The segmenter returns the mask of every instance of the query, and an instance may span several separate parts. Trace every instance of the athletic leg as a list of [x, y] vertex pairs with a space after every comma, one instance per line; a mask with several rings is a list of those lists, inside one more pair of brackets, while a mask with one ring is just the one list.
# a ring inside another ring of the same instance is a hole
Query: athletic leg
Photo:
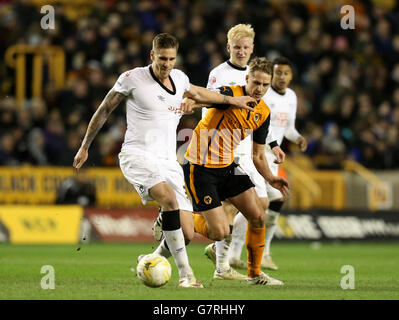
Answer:
[[260, 274], [260, 266], [264, 248], [265, 220], [265, 213], [261, 208], [261, 204], [259, 199], [256, 195], [254, 188], [251, 188], [236, 196], [229, 199], [234, 206], [244, 215], [248, 222], [246, 242], [248, 253], [248, 274], [250, 278]]
[[179, 278], [184, 278], [192, 275], [193, 273], [188, 261], [188, 258], [185, 246], [185, 241], [180, 222], [180, 214], [174, 190], [165, 182], [161, 182], [153, 187], [149, 190], [150, 195], [161, 207], [162, 222], [162, 227], [167, 247], [174, 258], [174, 259], [179, 271]]
[[[215, 256], [214, 259], [210, 258], [210, 259], [215, 261], [216, 267], [214, 274], [214, 278], [224, 280], [245, 280], [248, 278], [231, 268], [228, 262], [228, 247], [229, 239], [231, 239], [231, 232], [228, 219], [222, 206], [219, 207], [206, 211], [201, 214], [206, 222], [207, 228], [207, 233], [212, 240], [216, 240], [215, 243], [210, 244], [206, 249], [214, 251], [212, 252]], [[210, 252], [205, 251], [207, 257]]]
[[228, 244], [231, 231], [230, 225], [231, 217], [230, 219], [223, 208], [219, 193], [219, 188], [230, 172], [231, 168], [214, 169], [204, 168], [200, 166], [194, 165], [187, 163], [183, 167], [186, 185], [193, 201], [194, 210], [199, 213], [193, 215], [194, 221], [194, 230], [206, 237], [217, 242], [216, 244], [212, 244], [206, 248], [207, 255], [216, 265], [216, 269], [214, 275], [215, 278], [224, 279], [246, 279], [244, 275], [239, 274], [228, 265]]
[[274, 200], [270, 202], [270, 205], [267, 211], [266, 225], [265, 244], [265, 248], [262, 261], [262, 267], [273, 270], [277, 270], [278, 268], [274, 262], [271, 256], [270, 246], [276, 230], [277, 228], [277, 223], [283, 203], [283, 198], [279, 198], [281, 199]]
[[[181, 228], [182, 228], [186, 246], [188, 245], [194, 236], [194, 223], [192, 217], [192, 213], [188, 211], [182, 210], [180, 210], [180, 218]], [[168, 258], [172, 255], [171, 254], [165, 240], [163, 236], [163, 231], [161, 231], [162, 235], [160, 243], [156, 250], [153, 252], [159, 254], [167, 258]], [[155, 228], [162, 228], [162, 221], [161, 214], [157, 219], [156, 224], [158, 220], [159, 221], [160, 221], [158, 226]]]
[[222, 203], [225, 214], [226, 212], [226, 217], [229, 223], [229, 235], [222, 240], [215, 242], [216, 260], [216, 266], [227, 271], [230, 268], [229, 261], [229, 249], [232, 238], [232, 234], [234, 217], [237, 213], [237, 209], [230, 203], [224, 200]]
[[243, 213], [248, 222], [246, 238], [246, 245], [248, 253], [248, 284], [274, 285], [283, 285], [282, 282], [265, 274], [260, 270], [265, 241], [265, 212], [263, 211], [262, 204], [255, 192], [254, 188], [251, 188], [246, 191], [236, 196], [229, 199], [234, 206]]
[[[234, 222], [232, 236], [232, 241], [229, 252], [229, 261], [231, 266], [238, 268], [247, 269], [247, 263], [241, 260], [242, 248], [244, 245], [246, 236], [247, 226], [247, 221], [243, 214], [240, 212], [234, 217]], [[263, 211], [267, 210], [269, 203], [267, 197], [261, 197], [259, 199], [261, 203]], [[266, 226], [266, 233], [267, 231], [267, 224]]]

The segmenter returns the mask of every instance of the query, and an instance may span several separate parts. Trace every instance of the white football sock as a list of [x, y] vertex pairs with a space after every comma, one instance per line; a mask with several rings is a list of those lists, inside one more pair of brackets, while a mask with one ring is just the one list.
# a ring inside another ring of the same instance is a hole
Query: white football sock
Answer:
[[227, 270], [230, 268], [229, 261], [228, 257], [229, 258], [228, 254], [232, 236], [231, 234], [224, 239], [219, 241], [215, 241], [216, 253], [216, 268], [219, 269]]
[[160, 254], [160, 255], [166, 257], [164, 258], [168, 258], [172, 255], [171, 254], [169, 250], [166, 246], [165, 243], [165, 239], [163, 239], [160, 244], [157, 248], [153, 253]]
[[171, 231], [165, 231], [164, 229], [164, 234], [166, 242], [170, 252], [174, 259], [177, 267], [179, 271], [179, 279], [189, 276], [193, 275], [193, 272], [189, 264], [188, 259], [187, 253], [186, 249], [184, 236], [181, 228]]
[[268, 209], [267, 211], [266, 220], [266, 224], [265, 243], [265, 247], [263, 255], [264, 257], [268, 255], [270, 255], [270, 246], [277, 227], [277, 221], [280, 214], [281, 213]]
[[244, 245], [247, 227], [247, 220], [240, 211], [235, 215], [232, 234], [232, 242], [230, 246], [229, 255], [229, 260], [237, 260], [241, 259], [242, 249]]

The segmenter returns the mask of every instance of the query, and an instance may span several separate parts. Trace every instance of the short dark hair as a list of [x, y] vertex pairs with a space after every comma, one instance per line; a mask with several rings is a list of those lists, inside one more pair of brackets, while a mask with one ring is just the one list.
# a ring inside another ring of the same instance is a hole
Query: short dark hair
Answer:
[[273, 69], [274, 71], [274, 66], [277, 65], [288, 65], [291, 69], [292, 70], [293, 70], [293, 66], [291, 62], [288, 58], [281, 56], [282, 57], [278, 57], [274, 59], [272, 65], [273, 63]]
[[161, 33], [154, 37], [152, 44], [152, 48], [153, 50], [160, 49], [165, 49], [174, 48], [178, 49], [179, 45], [177, 38], [167, 33]]

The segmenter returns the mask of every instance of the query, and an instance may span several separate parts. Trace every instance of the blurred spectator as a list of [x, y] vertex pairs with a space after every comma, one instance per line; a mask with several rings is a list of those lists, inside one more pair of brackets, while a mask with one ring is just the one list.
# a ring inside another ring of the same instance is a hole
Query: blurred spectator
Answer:
[[4, 133], [0, 138], [0, 165], [7, 166], [16, 166], [20, 164], [20, 163], [15, 152], [15, 141], [13, 135], [10, 133]]
[[45, 138], [43, 133], [41, 129], [35, 127], [29, 134], [27, 138], [28, 142], [27, 147], [28, 151], [27, 153], [27, 157], [30, 163], [41, 166], [49, 164], [45, 147]]
[[57, 164], [63, 166], [71, 166], [73, 163], [74, 157], [76, 153], [76, 150], [78, 150], [80, 146], [81, 142], [79, 133], [74, 131], [70, 131], [67, 135], [67, 142], [66, 147], [61, 153], [59, 160]]
[[[83, 136], [90, 117], [123, 71], [150, 63], [149, 53], [154, 35], [160, 32], [168, 32], [177, 36], [180, 42], [176, 66], [188, 73], [191, 83], [204, 86], [210, 70], [226, 59], [226, 30], [238, 23], [251, 23], [256, 31], [254, 56], [265, 56], [271, 59], [280, 55], [288, 56], [295, 65], [294, 88], [298, 96], [297, 127], [308, 134], [309, 142], [308, 154], [317, 162], [328, 157], [335, 148], [340, 152], [335, 162], [346, 157], [354, 158], [370, 168], [387, 169], [399, 168], [397, 157], [399, 140], [395, 138], [399, 124], [399, 6], [393, 1], [346, 1], [345, 4], [353, 5], [356, 12], [355, 30], [341, 30], [339, 8], [344, 1], [335, 3], [305, 0], [270, 1], [183, 0], [167, 1], [150, 0], [126, 1], [99, 1], [77, 7], [70, 6], [67, 0], [56, 6], [56, 29], [44, 31], [37, 27], [41, 11], [29, 1], [9, 1], [0, 7], [0, 74], [4, 84], [0, 89], [0, 130], [1, 141], [0, 154], [6, 163], [44, 165], [70, 165], [70, 160]], [[56, 90], [54, 84], [45, 77], [43, 85], [43, 99], [26, 100], [24, 108], [18, 109], [10, 96], [15, 96], [14, 80], [16, 71], [4, 65], [4, 53], [8, 47], [18, 43], [62, 45], [66, 56], [66, 86], [61, 90]], [[101, 132], [101, 138], [93, 143], [89, 166], [117, 166], [117, 154], [124, 128], [121, 122], [125, 109], [122, 104], [113, 113]], [[183, 118], [198, 120], [198, 113]], [[11, 132], [16, 133], [13, 139], [6, 135]], [[39, 146], [36, 151], [29, 143]], [[377, 158], [382, 152], [385, 160]]]
[[306, 151], [306, 154], [310, 156], [314, 156], [320, 153], [322, 148], [321, 145], [322, 144], [323, 132], [322, 127], [318, 125], [313, 125], [308, 134], [308, 147]]
[[[323, 153], [334, 158], [339, 160], [343, 160], [346, 150], [345, 146], [343, 142], [339, 136], [339, 128], [335, 123], [331, 122], [326, 124], [322, 140], [321, 142], [321, 146]], [[339, 166], [339, 161], [337, 164], [333, 164]]]
[[72, 177], [64, 181], [61, 186], [57, 192], [56, 204], [78, 204], [84, 207], [88, 207], [95, 206], [96, 202], [96, 190], [94, 184], [89, 181], [86, 173], [84, 169], [77, 172], [75, 177]]
[[60, 118], [56, 118], [54, 119], [49, 119], [47, 122], [46, 127], [44, 131], [44, 135], [46, 148], [46, 153], [48, 157], [50, 164], [58, 164], [60, 160], [62, 152], [66, 149], [66, 141], [64, 133], [64, 125]]

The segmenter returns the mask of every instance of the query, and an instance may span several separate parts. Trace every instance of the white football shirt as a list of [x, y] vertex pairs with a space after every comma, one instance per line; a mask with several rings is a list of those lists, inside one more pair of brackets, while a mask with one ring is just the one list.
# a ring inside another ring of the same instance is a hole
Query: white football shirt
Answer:
[[[222, 86], [241, 85], [246, 85], [246, 76], [248, 73], [249, 67], [247, 66], [244, 68], [233, 65], [230, 61], [226, 61], [213, 69], [210, 73], [208, 78], [207, 89], [218, 92], [217, 89]], [[206, 108], [202, 108], [202, 118], [204, 118], [206, 113], [208, 109]]]
[[[262, 98], [266, 103], [270, 109], [270, 128], [272, 129], [274, 138], [280, 146], [284, 137], [293, 142], [295, 142], [301, 136], [295, 127], [295, 123], [297, 107], [297, 98], [295, 92], [291, 89], [287, 87], [285, 94], [281, 94], [276, 91], [270, 86], [266, 93]], [[270, 148], [266, 148], [267, 152], [271, 153]]]
[[[246, 77], [249, 70], [249, 66], [241, 67], [233, 65], [230, 61], [226, 61], [213, 69], [210, 73], [208, 80], [207, 89], [211, 90], [215, 90], [220, 87], [224, 86], [241, 85], [246, 85]], [[242, 140], [234, 151], [235, 154], [238, 155], [251, 154], [252, 146], [252, 135], [250, 135], [243, 140]], [[204, 118], [208, 108], [202, 108], [202, 118]]]
[[176, 155], [176, 129], [182, 114], [180, 110], [183, 94], [190, 89], [190, 84], [189, 79], [181, 70], [173, 69], [170, 74], [170, 79], [174, 90], [172, 92], [167, 88], [158, 80], [153, 72], [151, 65], [148, 66], [136, 68], [121, 74], [112, 89], [127, 96], [126, 106], [127, 128], [123, 145], [122, 146], [122, 151], [132, 151], [138, 153], [145, 153], [162, 159], [177, 160]]

